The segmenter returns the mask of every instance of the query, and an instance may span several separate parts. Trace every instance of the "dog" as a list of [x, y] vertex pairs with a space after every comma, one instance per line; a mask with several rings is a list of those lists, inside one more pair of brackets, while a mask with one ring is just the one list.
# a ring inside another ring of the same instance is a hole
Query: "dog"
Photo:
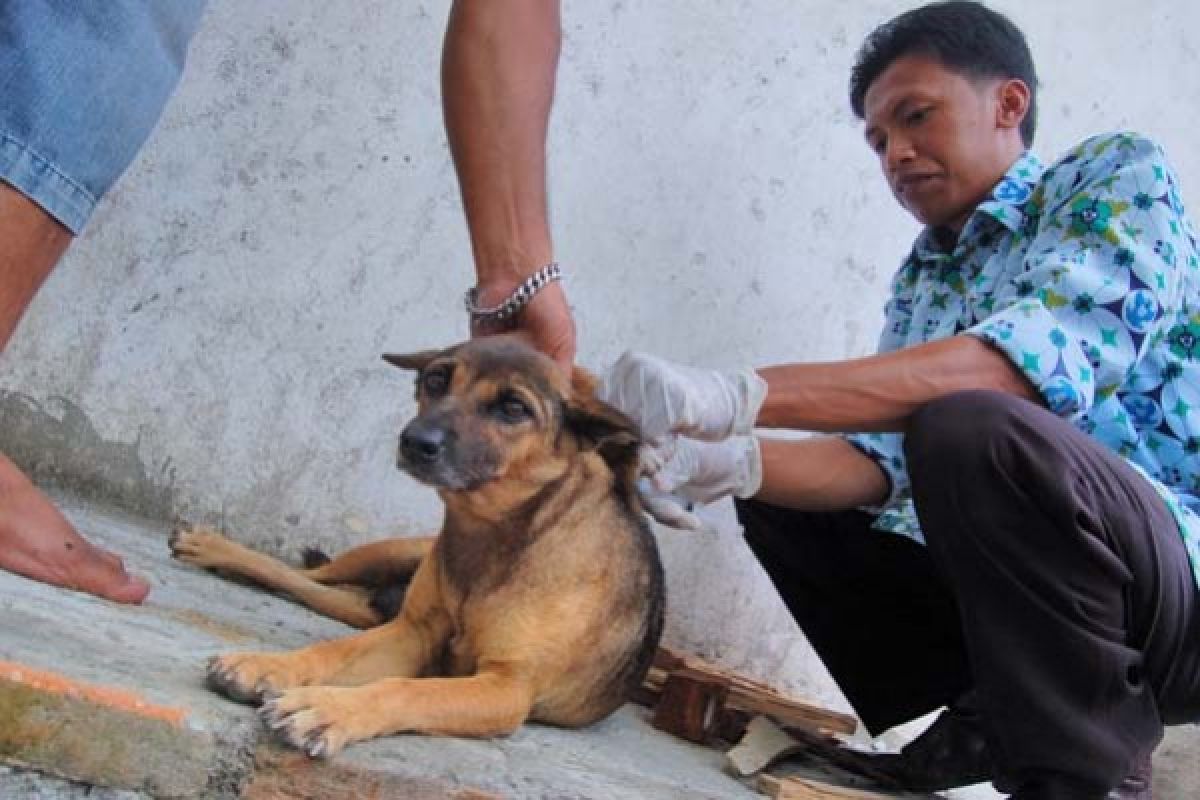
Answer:
[[[438, 351], [383, 356], [393, 366], [416, 371], [417, 414], [400, 435], [397, 465], [414, 479], [437, 490], [445, 506], [443, 526], [436, 537], [386, 540], [356, 548], [329, 562], [297, 570], [206, 528], [176, 530], [170, 544], [176, 558], [283, 592], [311, 608], [367, 631], [284, 653], [236, 653], [212, 658], [206, 671], [209, 686], [237, 701], [261, 704], [260, 715], [287, 742], [314, 757], [332, 755], [354, 741], [405, 732], [476, 737], [506, 735], [528, 720], [566, 727], [583, 727], [610, 715], [643, 682], [661, 635], [666, 597], [661, 562], [636, 491], [640, 436], [634, 422], [594, 397], [595, 379], [577, 367], [570, 377], [545, 356], [512, 337], [493, 336]], [[397, 613], [395, 588], [410, 577]]]

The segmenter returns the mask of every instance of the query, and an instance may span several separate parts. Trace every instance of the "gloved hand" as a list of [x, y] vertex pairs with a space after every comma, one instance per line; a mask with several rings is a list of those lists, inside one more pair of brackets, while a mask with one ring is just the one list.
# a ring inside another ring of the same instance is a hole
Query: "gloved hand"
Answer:
[[648, 354], [628, 351], [603, 375], [598, 391], [599, 398], [622, 411], [639, 424], [643, 434], [651, 444], [662, 444], [670, 433], [682, 434], [697, 439], [716, 441], [735, 435], [750, 433], [767, 392], [766, 382], [751, 369], [730, 373], [678, 365]]
[[755, 436], [735, 436], [719, 442], [706, 442], [673, 435], [663, 446], [650, 449], [650, 458], [643, 459], [643, 464], [655, 470], [638, 484], [646, 510], [659, 522], [672, 527], [693, 530], [700, 530], [704, 525], [691, 511], [692, 503], [707, 504], [728, 496], [749, 497], [757, 493], [762, 481], [761, 453]]

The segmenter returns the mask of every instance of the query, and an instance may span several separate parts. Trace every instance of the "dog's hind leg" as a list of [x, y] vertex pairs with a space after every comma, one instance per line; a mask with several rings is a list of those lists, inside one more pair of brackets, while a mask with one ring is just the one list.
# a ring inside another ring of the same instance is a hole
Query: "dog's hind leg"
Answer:
[[384, 621], [383, 616], [371, 605], [369, 592], [354, 588], [324, 585], [308, 575], [311, 570], [298, 570], [265, 554], [250, 549], [211, 529], [198, 527], [173, 531], [169, 542], [173, 556], [181, 561], [248, 580], [265, 588], [284, 593], [311, 609], [357, 628], [371, 628]]
[[322, 686], [292, 689], [268, 700], [259, 711], [267, 725], [277, 731], [289, 743], [313, 756], [332, 755], [351, 742], [402, 732], [479, 737], [506, 735], [514, 730], [530, 716], [534, 700], [533, 682], [524, 672], [496, 664], [472, 676], [452, 678], [387, 679], [359, 687], [343, 688]]
[[301, 571], [308, 577], [323, 584], [350, 584], [375, 587], [396, 581], [405, 581], [412, 577], [420, 563], [431, 552], [436, 536], [389, 539], [370, 543], [350, 549], [338, 555], [326, 564]]

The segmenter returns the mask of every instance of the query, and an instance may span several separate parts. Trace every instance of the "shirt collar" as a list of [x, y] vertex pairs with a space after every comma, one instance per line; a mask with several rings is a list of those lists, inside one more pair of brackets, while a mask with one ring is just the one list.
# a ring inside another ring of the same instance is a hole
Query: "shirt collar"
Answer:
[[[1031, 152], [1026, 150], [1011, 166], [989, 194], [972, 213], [963, 229], [968, 235], [979, 228], [981, 218], [994, 220], [1012, 233], [1019, 233], [1024, 225], [1026, 216], [1026, 206], [1045, 170], [1044, 164]], [[925, 261], [935, 261], [947, 258], [951, 253], [939, 244], [936, 229], [927, 227], [922, 232], [914, 245], [914, 256]]]

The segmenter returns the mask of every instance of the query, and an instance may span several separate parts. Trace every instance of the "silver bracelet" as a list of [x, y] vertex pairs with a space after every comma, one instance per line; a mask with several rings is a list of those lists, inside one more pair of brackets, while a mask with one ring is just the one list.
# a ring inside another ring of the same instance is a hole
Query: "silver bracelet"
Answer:
[[562, 276], [561, 268], [557, 262], [552, 262], [537, 270], [516, 287], [510, 295], [498, 305], [487, 308], [478, 307], [478, 287], [473, 287], [467, 290], [464, 296], [464, 305], [472, 324], [505, 322], [513, 318], [528, 305], [537, 293], [551, 283], [560, 280]]

